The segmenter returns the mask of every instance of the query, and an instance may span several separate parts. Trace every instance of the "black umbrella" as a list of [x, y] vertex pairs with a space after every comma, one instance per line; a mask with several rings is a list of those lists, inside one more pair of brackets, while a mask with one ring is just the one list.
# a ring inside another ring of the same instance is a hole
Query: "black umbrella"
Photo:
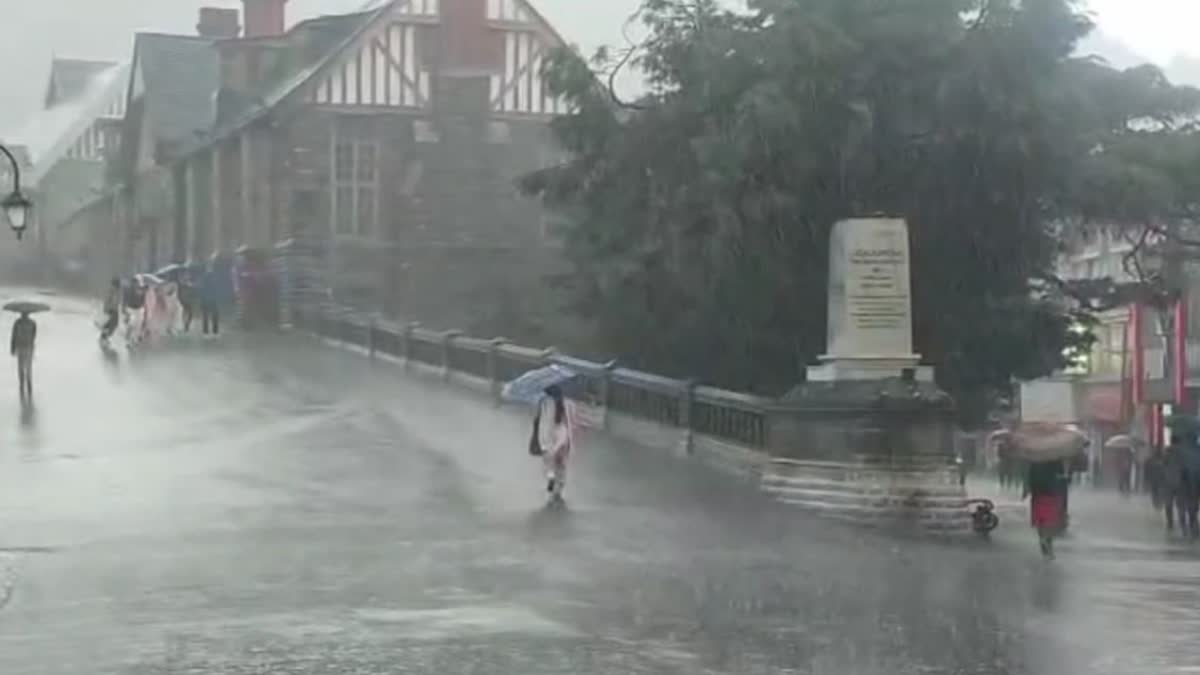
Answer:
[[3, 310], [24, 314], [28, 314], [49, 311], [50, 307], [44, 303], [28, 301], [13, 301], [5, 304]]

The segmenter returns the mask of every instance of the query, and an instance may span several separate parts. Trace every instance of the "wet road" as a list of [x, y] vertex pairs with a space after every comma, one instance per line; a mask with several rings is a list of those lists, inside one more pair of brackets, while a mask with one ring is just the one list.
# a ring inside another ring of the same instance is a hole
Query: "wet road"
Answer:
[[1200, 560], [1191, 549], [1164, 540], [1141, 505], [1082, 495], [1072, 500], [1076, 532], [1052, 565], [1039, 560], [1028, 529], [1010, 519], [992, 546], [951, 547], [854, 532], [817, 522], [686, 462], [592, 438], [579, 451], [565, 510], [545, 510], [538, 467], [524, 456], [525, 421], [465, 396], [297, 337], [187, 341], [134, 360], [102, 358], [87, 309], [58, 298], [56, 314], [44, 317], [35, 378], [36, 409], [23, 411], [16, 399], [15, 373], [0, 394], [0, 673], [39, 675], [185, 673], [276, 674], [477, 673], [527, 675], [562, 673], [1051, 674], [1196, 672], [1200, 659]]

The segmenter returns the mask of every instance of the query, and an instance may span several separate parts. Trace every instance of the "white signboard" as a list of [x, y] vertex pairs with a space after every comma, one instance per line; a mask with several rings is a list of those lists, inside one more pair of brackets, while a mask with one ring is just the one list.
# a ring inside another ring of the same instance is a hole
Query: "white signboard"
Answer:
[[1022, 422], [1039, 422], [1072, 423], [1078, 420], [1074, 396], [1074, 389], [1072, 381], [1056, 380], [1039, 380], [1021, 383], [1021, 397], [1020, 402], [1021, 418]]

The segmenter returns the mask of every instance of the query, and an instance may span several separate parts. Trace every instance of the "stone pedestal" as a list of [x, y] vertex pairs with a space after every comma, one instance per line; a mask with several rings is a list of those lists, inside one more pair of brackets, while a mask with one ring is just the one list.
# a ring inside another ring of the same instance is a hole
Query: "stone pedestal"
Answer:
[[952, 399], [933, 384], [933, 367], [920, 365], [920, 357], [913, 352], [908, 231], [903, 220], [876, 218], [838, 222], [831, 236], [827, 353], [807, 373], [807, 381], [779, 400], [768, 421], [768, 445], [772, 458], [762, 482], [778, 498], [821, 514], [865, 524], [907, 524], [926, 531], [961, 533], [969, 530], [970, 523], [953, 449], [954, 411]]
[[930, 383], [897, 378], [863, 381], [814, 382], [799, 386], [778, 402], [769, 417], [767, 439], [772, 458], [763, 477], [764, 488], [780, 499], [823, 515], [863, 524], [914, 526], [922, 531], [953, 534], [967, 533], [970, 525], [963, 490], [953, 455], [954, 406], [950, 397]]

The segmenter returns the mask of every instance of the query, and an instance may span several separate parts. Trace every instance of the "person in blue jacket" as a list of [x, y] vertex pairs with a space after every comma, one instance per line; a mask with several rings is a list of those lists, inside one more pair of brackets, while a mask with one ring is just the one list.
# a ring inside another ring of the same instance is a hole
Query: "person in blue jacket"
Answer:
[[204, 335], [219, 335], [219, 306], [221, 289], [214, 262], [209, 262], [202, 273], [199, 286], [199, 299], [201, 314], [202, 331]]

